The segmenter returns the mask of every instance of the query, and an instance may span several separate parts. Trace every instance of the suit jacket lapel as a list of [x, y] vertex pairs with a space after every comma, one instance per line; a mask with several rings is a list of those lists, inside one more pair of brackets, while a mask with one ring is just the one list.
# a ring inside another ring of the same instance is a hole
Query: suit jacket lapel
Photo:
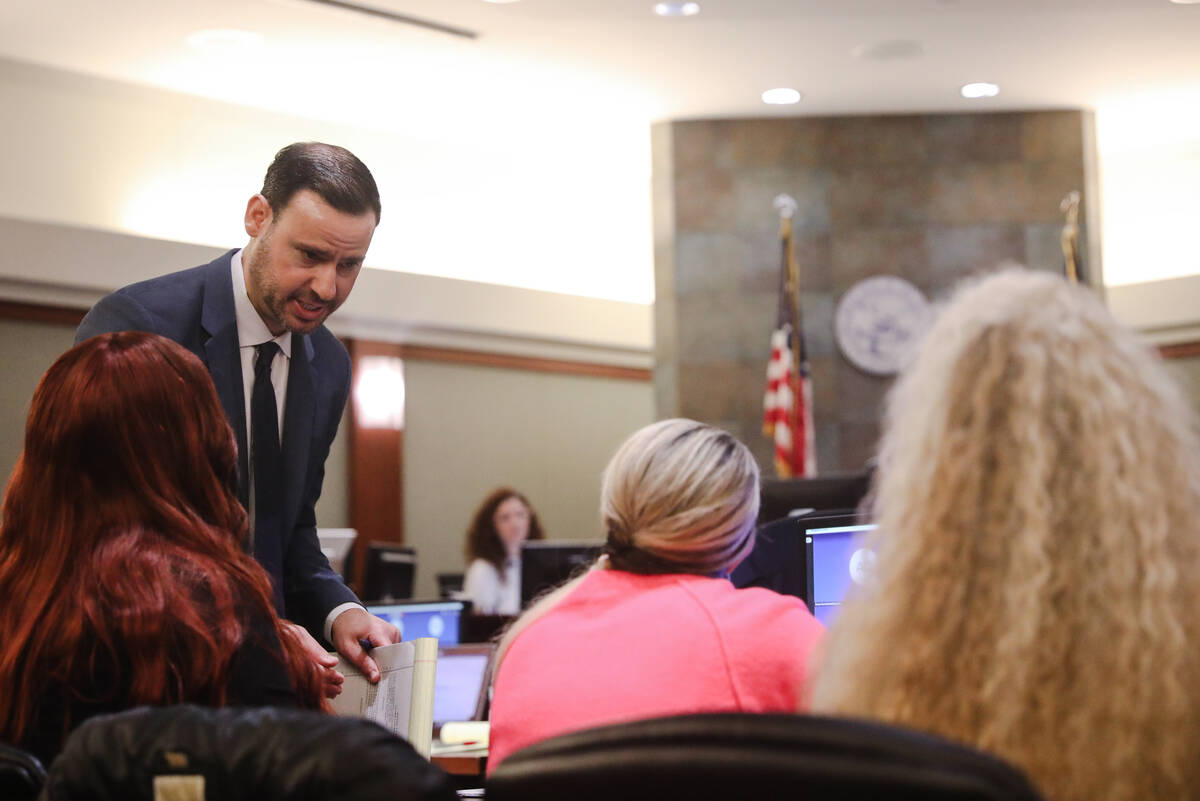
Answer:
[[208, 338], [204, 343], [204, 360], [215, 385], [219, 399], [227, 418], [231, 422], [237, 442], [239, 483], [239, 498], [248, 509], [247, 426], [245, 416], [245, 400], [230, 268], [231, 253], [211, 263], [205, 287], [201, 315], [201, 324]]
[[315, 413], [314, 371], [319, 367], [313, 364], [313, 349], [308, 336], [293, 334], [282, 438], [282, 455], [284, 463], [284, 507], [283, 528], [285, 539], [296, 525], [296, 512], [301, 508], [308, 471], [309, 452]]

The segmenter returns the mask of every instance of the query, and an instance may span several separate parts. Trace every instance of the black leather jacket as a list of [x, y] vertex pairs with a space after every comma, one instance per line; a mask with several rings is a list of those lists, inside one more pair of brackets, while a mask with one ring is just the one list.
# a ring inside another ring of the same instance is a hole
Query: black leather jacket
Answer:
[[162, 708], [144, 708], [93, 718], [74, 731], [51, 766], [42, 798], [48, 801], [72, 801], [76, 799], [153, 799], [156, 776], [201, 777], [204, 799], [273, 801], [287, 799], [351, 799], [361, 801], [453, 801], [457, 798], [447, 775], [415, 752], [408, 743], [367, 720], [329, 716], [311, 711], [277, 708], [212, 708], [182, 705]]

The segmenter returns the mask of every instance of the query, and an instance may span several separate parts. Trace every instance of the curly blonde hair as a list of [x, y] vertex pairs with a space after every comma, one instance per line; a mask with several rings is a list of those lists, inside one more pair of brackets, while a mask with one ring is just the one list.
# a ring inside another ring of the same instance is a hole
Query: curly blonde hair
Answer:
[[832, 631], [814, 691], [814, 709], [876, 718], [941, 734], [998, 754], [1022, 768], [1051, 800], [1130, 801], [1185, 798], [1200, 785], [1200, 462], [1200, 446], [1189, 407], [1155, 356], [1116, 322], [1092, 293], [1049, 274], [1008, 269], [963, 287], [944, 310], [889, 398], [876, 501], [876, 579], [869, 593], [849, 600]]

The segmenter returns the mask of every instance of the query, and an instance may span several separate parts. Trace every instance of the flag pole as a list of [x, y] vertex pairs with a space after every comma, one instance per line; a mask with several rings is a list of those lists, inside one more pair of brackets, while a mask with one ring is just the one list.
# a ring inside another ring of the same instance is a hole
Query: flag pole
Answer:
[[1078, 211], [1081, 198], [1080, 191], [1072, 190], [1060, 201], [1060, 210], [1067, 216], [1061, 235], [1061, 244], [1067, 278], [1072, 283], [1078, 283], [1081, 279], [1082, 266], [1079, 259], [1078, 244]]
[[798, 305], [799, 277], [798, 263], [795, 258], [792, 231], [792, 220], [798, 207], [797, 203], [793, 197], [787, 194], [779, 194], [774, 199], [773, 204], [780, 216], [780, 237], [783, 244], [786, 267], [785, 289], [789, 311], [789, 320], [795, 332], [792, 338], [792, 375], [798, 378], [802, 357], [801, 349], [802, 343]]
[[799, 266], [794, 249], [793, 221], [798, 205], [793, 197], [781, 193], [772, 202], [780, 217], [781, 256], [778, 317], [771, 338], [771, 354], [767, 371], [767, 388], [764, 398], [764, 433], [774, 441], [776, 473], [782, 477], [814, 476], [817, 470], [812, 413], [812, 396], [799, 302]]

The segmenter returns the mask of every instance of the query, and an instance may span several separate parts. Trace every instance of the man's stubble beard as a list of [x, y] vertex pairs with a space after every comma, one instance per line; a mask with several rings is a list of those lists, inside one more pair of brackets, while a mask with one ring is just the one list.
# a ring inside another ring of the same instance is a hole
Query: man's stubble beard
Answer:
[[262, 320], [270, 330], [280, 326], [286, 330], [294, 330], [287, 323], [283, 308], [283, 303], [278, 296], [278, 286], [271, 280], [267, 266], [270, 254], [270, 234], [266, 234], [260, 241], [252, 253], [247, 266], [247, 276], [255, 291], [263, 308], [255, 307], [256, 312], [263, 318], [264, 311], [272, 318]]

